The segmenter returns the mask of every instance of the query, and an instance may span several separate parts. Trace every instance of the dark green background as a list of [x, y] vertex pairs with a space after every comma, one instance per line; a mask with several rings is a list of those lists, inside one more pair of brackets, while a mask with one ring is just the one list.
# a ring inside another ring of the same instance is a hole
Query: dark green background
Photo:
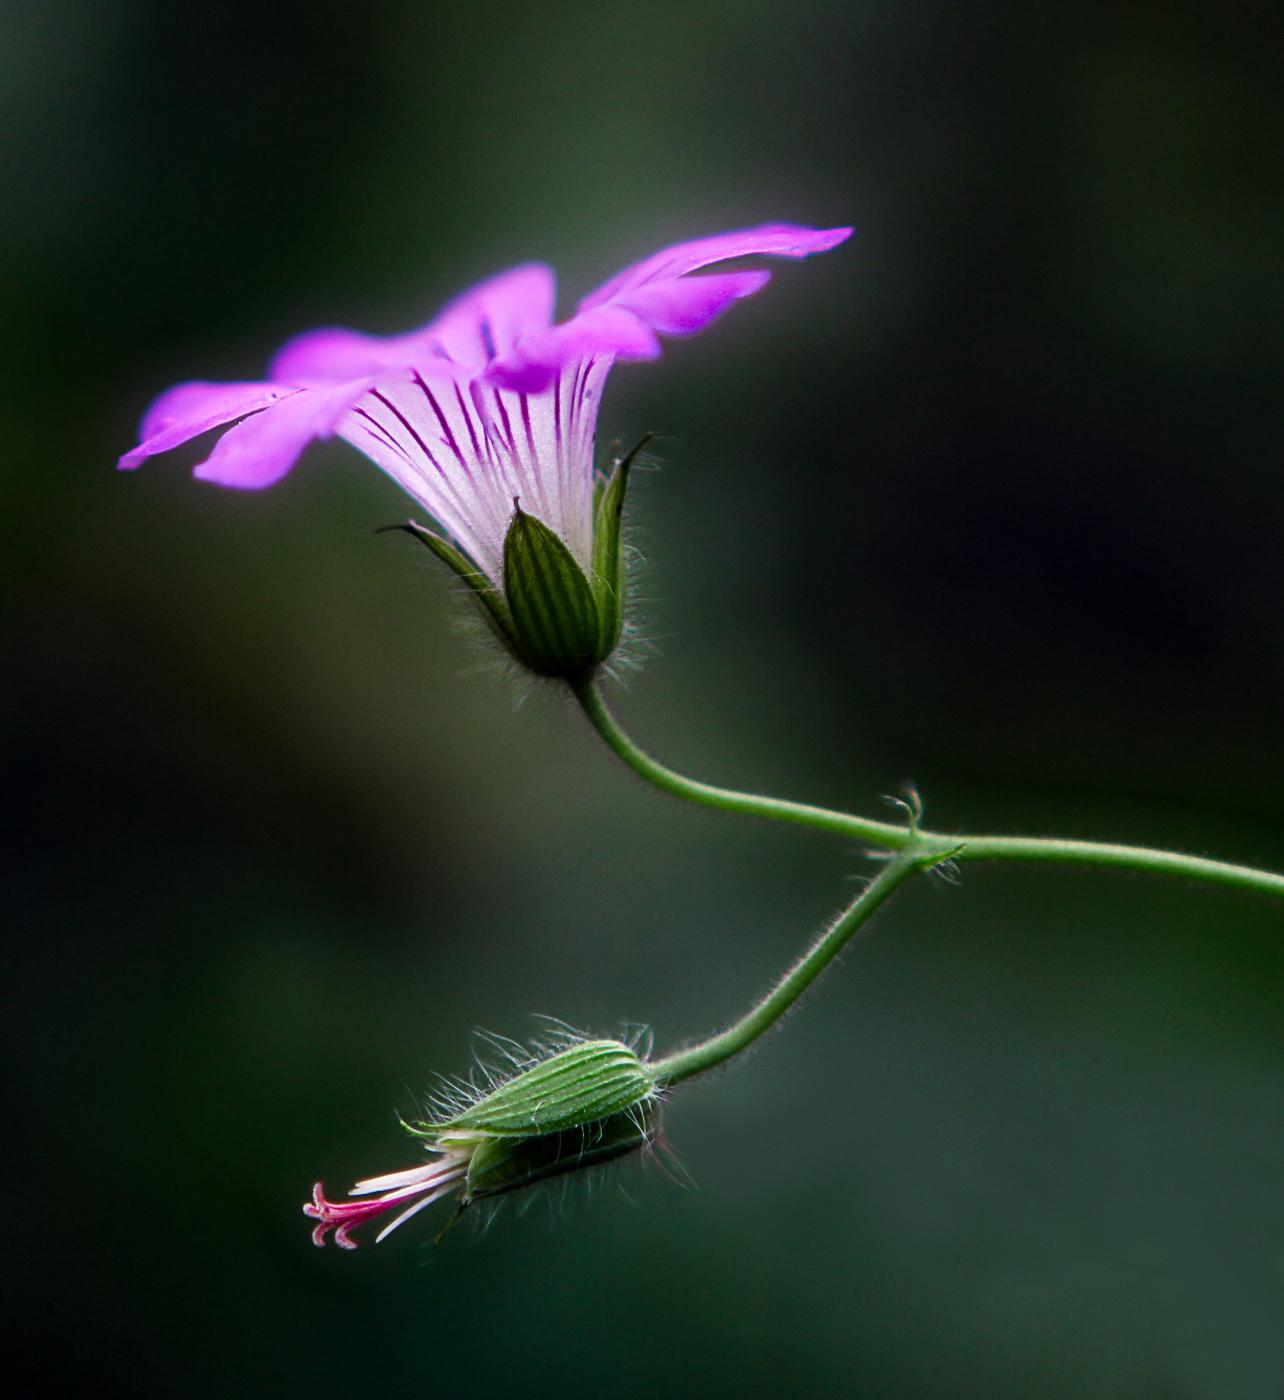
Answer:
[[405, 539], [368, 533], [407, 512], [398, 491], [342, 443], [316, 449], [280, 488], [243, 496], [191, 481], [189, 451], [120, 477], [111, 469], [149, 398], [177, 378], [255, 378], [280, 340], [317, 323], [405, 330], [470, 282], [520, 260], [548, 259], [563, 275], [563, 304], [664, 243], [770, 219], [859, 226], [850, 245], [797, 267], [706, 334], [612, 377], [601, 437], [659, 431], [662, 468], [639, 479], [634, 510], [655, 659], [619, 703], [642, 739], [696, 775], [867, 811], [912, 775], [942, 828], [1058, 832], [1164, 844], [1284, 868], [1284, 411], [1284, 19], [1277, 4], [741, 0], [582, 4], [12, 0], [0, 8], [0, 330], [2, 998], [6, 1364], [22, 1397], [810, 1396], [1280, 1400], [1284, 1383], [1284, 909], [1262, 900], [1118, 875], [970, 867], [961, 886], [913, 888], [750, 1063], [679, 1096], [668, 1125], [698, 1190], [626, 1164], [587, 1205], [576, 1190], [430, 1248], [427, 1215], [377, 1249], [314, 1251], [298, 1207], [318, 1175], [333, 1188], [414, 1161], [395, 1121], [438, 1072], [466, 1071], [474, 1026], [525, 1038], [540, 1011], [605, 1034], [644, 1020], [666, 1047], [735, 1015], [842, 900], [863, 863], [841, 842], [687, 810], [635, 785], [554, 693], [524, 704], [474, 664], [441, 573]]

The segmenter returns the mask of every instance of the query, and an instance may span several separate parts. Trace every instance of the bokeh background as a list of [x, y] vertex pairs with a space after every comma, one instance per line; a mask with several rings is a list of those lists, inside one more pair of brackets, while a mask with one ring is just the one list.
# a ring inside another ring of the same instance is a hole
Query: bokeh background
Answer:
[[771, 289], [659, 363], [615, 371], [601, 439], [659, 431], [658, 466], [637, 481], [633, 518], [656, 657], [617, 702], [642, 740], [697, 776], [867, 811], [912, 777], [940, 828], [1064, 833], [1151, 842], [1284, 868], [1284, 410], [1284, 14], [1266, 1], [715, 0], [443, 4], [393, 0], [7, 0], [0, 8], [0, 666], [5, 1363], [16, 1396], [837, 1396], [1279, 1400], [1284, 1375], [1284, 909], [1263, 900], [1114, 874], [969, 867], [961, 885], [912, 888], [751, 1062], [681, 1094], [668, 1119], [694, 1187], [627, 1164], [595, 1194], [549, 1195], [431, 1248], [427, 1216], [377, 1249], [314, 1251], [298, 1207], [319, 1175], [334, 1188], [414, 1159], [395, 1122], [439, 1072], [466, 1072], [476, 1027], [526, 1038], [543, 1012], [599, 1033], [646, 1021], [665, 1046], [723, 1023], [779, 970], [867, 867], [843, 842], [684, 809], [634, 784], [555, 694], [516, 701], [468, 648], [446, 580], [407, 539], [370, 533], [407, 512], [397, 490], [342, 443], [319, 448], [276, 490], [243, 496], [191, 481], [194, 450], [116, 475], [146, 402], [178, 378], [256, 378], [279, 341], [318, 323], [391, 332], [424, 322], [456, 290], [513, 262], [545, 258], [562, 273], [563, 307], [621, 266], [667, 242], [771, 219], [859, 226], [843, 250], [779, 270]]

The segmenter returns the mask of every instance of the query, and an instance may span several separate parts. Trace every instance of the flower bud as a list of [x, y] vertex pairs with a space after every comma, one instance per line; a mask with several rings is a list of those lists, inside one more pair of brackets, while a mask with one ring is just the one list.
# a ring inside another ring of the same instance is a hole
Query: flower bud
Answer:
[[454, 1151], [471, 1144], [463, 1202], [495, 1196], [578, 1169], [605, 1162], [645, 1146], [657, 1127], [658, 1101], [654, 1079], [633, 1050], [615, 1040], [596, 1040], [577, 1043], [526, 1069], [445, 1122], [417, 1126], [411, 1130], [431, 1141], [438, 1150]]
[[525, 1068], [448, 1116], [407, 1126], [438, 1158], [425, 1165], [359, 1182], [348, 1194], [358, 1200], [328, 1201], [319, 1182], [303, 1212], [315, 1221], [314, 1242], [322, 1245], [330, 1229], [341, 1248], [356, 1248], [350, 1231], [397, 1208], [400, 1212], [378, 1235], [379, 1240], [431, 1202], [454, 1192], [462, 1210], [474, 1201], [497, 1197], [564, 1174], [601, 1164], [648, 1146], [659, 1134], [659, 1096], [654, 1075], [631, 1048], [616, 1040], [580, 1041]]

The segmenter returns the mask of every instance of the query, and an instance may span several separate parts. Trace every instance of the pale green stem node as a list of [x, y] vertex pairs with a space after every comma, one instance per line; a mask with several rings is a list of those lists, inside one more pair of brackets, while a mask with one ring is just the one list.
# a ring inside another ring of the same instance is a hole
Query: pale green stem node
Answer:
[[713, 1069], [744, 1051], [788, 1012], [858, 932], [901, 886], [917, 874], [956, 856], [959, 844], [915, 834], [909, 846], [893, 855], [859, 895], [749, 1012], [726, 1030], [694, 1046], [682, 1049], [651, 1064], [650, 1068], [660, 1085], [670, 1086]]

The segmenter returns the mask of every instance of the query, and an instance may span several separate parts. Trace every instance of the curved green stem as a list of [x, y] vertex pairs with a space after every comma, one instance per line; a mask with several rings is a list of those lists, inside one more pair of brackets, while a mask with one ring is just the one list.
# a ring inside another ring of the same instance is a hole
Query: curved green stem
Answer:
[[611, 750], [641, 777], [664, 792], [720, 810], [809, 826], [864, 840], [886, 848], [901, 849], [909, 844], [912, 835], [904, 826], [861, 818], [811, 805], [728, 790], [684, 777], [659, 763], [637, 746], [620, 726], [592, 680], [571, 687], [590, 722]]
[[806, 804], [736, 792], [686, 778], [663, 765], [639, 748], [619, 725], [593, 681], [574, 686], [574, 693], [590, 722], [611, 750], [642, 778], [669, 794], [720, 810], [788, 822], [840, 834], [895, 851], [907, 850], [918, 840], [955, 846], [953, 858], [959, 861], [1008, 860], [1103, 866], [1174, 876], [1284, 897], [1284, 875], [1175, 852], [1108, 843], [1013, 836], [986, 836], [961, 839], [869, 819]]
[[894, 854], [875, 878], [761, 1001], [733, 1026], [703, 1042], [653, 1062], [651, 1067], [662, 1087], [672, 1085], [712, 1069], [744, 1050], [782, 1017], [804, 993], [851, 938], [900, 887], [919, 872], [953, 855], [954, 846], [919, 837], [907, 848]]

